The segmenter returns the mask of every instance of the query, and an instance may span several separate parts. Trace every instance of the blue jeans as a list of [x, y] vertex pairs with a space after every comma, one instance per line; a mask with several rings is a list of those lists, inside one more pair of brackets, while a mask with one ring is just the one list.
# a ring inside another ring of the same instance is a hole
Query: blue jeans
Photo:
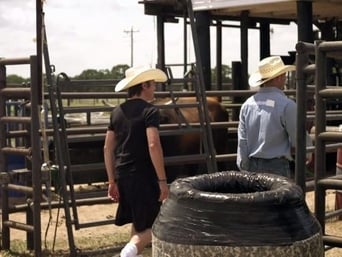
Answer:
[[279, 175], [290, 178], [291, 173], [290, 170], [290, 166], [289, 162], [290, 161], [285, 158], [261, 159], [263, 158], [250, 158], [249, 161], [249, 166], [247, 170], [252, 172], [256, 172], [261, 173], [259, 172], [269, 173], [277, 175]]

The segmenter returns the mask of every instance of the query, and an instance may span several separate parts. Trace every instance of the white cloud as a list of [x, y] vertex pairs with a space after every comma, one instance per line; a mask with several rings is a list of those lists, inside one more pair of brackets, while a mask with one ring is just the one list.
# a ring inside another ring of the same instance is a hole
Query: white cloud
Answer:
[[[131, 42], [130, 33], [124, 32], [134, 28], [133, 38], [134, 40], [133, 47], [134, 65], [146, 64], [153, 65], [157, 62], [157, 50], [155, 17], [144, 14], [144, 6], [137, 0], [103, 0], [99, 1], [89, 0], [47, 0], [44, 6], [45, 19], [50, 60], [51, 64], [55, 64], [57, 73], [64, 72], [71, 76], [77, 75], [86, 69], [109, 69], [118, 64], [130, 64], [131, 56]], [[36, 45], [33, 40], [35, 36], [35, 0], [0, 0], [0, 33], [7, 36], [0, 37], [0, 56], [8, 58], [23, 57], [35, 54]], [[183, 63], [183, 19], [180, 19], [178, 24], [165, 24], [166, 63]], [[232, 61], [240, 61], [240, 33], [238, 28], [224, 28], [223, 35], [223, 63], [230, 65]], [[291, 38], [296, 38], [295, 29], [291, 28], [284, 32], [276, 30], [272, 38], [272, 53], [279, 54], [279, 49], [289, 51], [294, 49], [294, 43]], [[255, 69], [259, 54], [258, 37], [257, 31], [250, 31], [251, 38], [249, 47], [250, 69]], [[25, 77], [30, 75], [27, 67], [23, 68], [15, 66], [8, 68], [8, 74], [16, 73]], [[214, 60], [216, 43], [212, 42], [212, 66], [216, 65]], [[195, 58], [192, 49], [188, 55], [188, 62], [194, 62]], [[192, 42], [188, 42], [188, 48], [192, 48]]]

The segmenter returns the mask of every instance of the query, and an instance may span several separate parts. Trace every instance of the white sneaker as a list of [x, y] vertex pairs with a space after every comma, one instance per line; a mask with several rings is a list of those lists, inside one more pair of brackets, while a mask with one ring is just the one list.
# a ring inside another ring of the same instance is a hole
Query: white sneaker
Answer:
[[137, 249], [136, 245], [131, 243], [127, 243], [123, 249], [121, 250], [120, 255], [122, 257], [136, 257], [137, 255]]

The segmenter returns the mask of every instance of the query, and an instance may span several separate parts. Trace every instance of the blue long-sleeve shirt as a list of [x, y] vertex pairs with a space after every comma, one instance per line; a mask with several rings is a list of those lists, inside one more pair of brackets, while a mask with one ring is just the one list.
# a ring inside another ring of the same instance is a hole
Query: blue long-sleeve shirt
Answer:
[[237, 166], [241, 169], [248, 167], [248, 162], [250, 157], [268, 159], [285, 157], [283, 158], [291, 159], [291, 147], [295, 147], [296, 139], [296, 111], [297, 107], [295, 102], [286, 96], [282, 90], [274, 87], [263, 87], [256, 94], [248, 98], [241, 108], [240, 112], [238, 132]]

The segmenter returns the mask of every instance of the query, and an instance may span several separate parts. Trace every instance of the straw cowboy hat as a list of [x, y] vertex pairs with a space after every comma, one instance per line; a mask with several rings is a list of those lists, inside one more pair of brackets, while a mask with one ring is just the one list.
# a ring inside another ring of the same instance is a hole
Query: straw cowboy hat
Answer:
[[145, 66], [141, 66], [139, 67], [134, 67], [130, 68], [125, 71], [125, 78], [120, 81], [115, 87], [115, 92], [118, 92], [129, 88], [144, 82], [148, 81], [153, 80], [156, 82], [164, 82], [168, 79], [166, 75], [162, 70], [154, 68], [150, 68]]
[[249, 77], [249, 85], [252, 87], [257, 87], [278, 76], [289, 71], [291, 71], [295, 70], [295, 66], [293, 65], [285, 65], [282, 60], [280, 56], [271, 56], [273, 57], [268, 57], [260, 61], [258, 66], [258, 70]]

